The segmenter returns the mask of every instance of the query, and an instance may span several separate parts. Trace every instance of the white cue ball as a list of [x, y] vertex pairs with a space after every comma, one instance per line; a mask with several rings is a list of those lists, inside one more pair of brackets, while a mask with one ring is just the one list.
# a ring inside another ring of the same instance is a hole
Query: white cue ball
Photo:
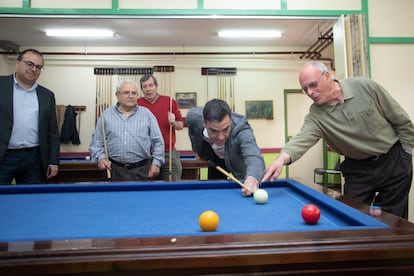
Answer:
[[259, 189], [255, 191], [253, 195], [254, 199], [257, 204], [263, 204], [267, 202], [268, 197], [268, 193], [263, 189]]
[[85, 160], [90, 160], [92, 158], [89, 156], [85, 156]]

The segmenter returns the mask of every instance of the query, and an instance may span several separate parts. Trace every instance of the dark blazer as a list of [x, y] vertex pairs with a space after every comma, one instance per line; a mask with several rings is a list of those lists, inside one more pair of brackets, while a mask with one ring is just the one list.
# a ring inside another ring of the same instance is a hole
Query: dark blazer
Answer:
[[[259, 148], [256, 142], [253, 130], [244, 116], [233, 112], [231, 115], [232, 126], [230, 135], [225, 144], [224, 160], [226, 166], [235, 177], [239, 179], [244, 179], [248, 176], [253, 176], [260, 182], [264, 175], [265, 163]], [[194, 107], [187, 112], [187, 120], [188, 132], [191, 142], [193, 151], [199, 155], [201, 159], [209, 160], [209, 156], [204, 156], [202, 148], [203, 140], [202, 131], [203, 133], [203, 107]]]
[[[59, 156], [60, 150], [58, 125], [57, 123], [55, 98], [53, 92], [42, 86], [38, 85], [36, 89], [39, 105], [39, 124], [38, 128], [41, 158], [43, 167], [46, 175], [47, 168], [49, 164], [55, 165], [59, 165]], [[7, 152], [8, 145], [11, 135], [13, 124], [13, 86], [14, 84], [13, 75], [7, 76], [0, 76], [0, 157], [1, 161], [4, 157], [6, 150]]]

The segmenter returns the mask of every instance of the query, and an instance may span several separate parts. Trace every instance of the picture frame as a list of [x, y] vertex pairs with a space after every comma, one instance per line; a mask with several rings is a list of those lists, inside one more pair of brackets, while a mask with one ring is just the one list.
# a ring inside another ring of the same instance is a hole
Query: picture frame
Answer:
[[249, 119], [266, 119], [268, 120], [273, 119], [273, 100], [253, 100], [251, 101], [245, 101], [245, 110], [246, 118]]
[[177, 92], [176, 95], [176, 100], [178, 105], [180, 109], [189, 109], [193, 107], [197, 106], [197, 93], [195, 92]]

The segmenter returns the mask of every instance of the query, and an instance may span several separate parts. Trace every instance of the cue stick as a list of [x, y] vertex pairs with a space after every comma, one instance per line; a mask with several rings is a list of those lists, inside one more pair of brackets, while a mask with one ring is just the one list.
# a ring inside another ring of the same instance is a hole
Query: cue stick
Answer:
[[[108, 153], [106, 137], [105, 127], [103, 113], [103, 108], [101, 103], [100, 106], [101, 122], [102, 130], [102, 134], [104, 146], [105, 159], [109, 160]], [[111, 173], [110, 169], [107, 168], [106, 170], [107, 174], [107, 178], [110, 179], [111, 179]], [[99, 98], [101, 98], [100, 96]]]
[[224, 87], [223, 89], [223, 79], [220, 73], [219, 76], [219, 99], [224, 100], [223, 91]]
[[95, 125], [99, 117], [99, 102], [100, 80], [100, 75], [97, 75], [96, 82], [96, 94], [95, 105], [96, 103], [95, 110], [95, 114], [96, 116], [95, 121]]
[[[172, 179], [172, 135], [173, 127], [170, 123], [169, 126], [169, 180], [171, 183]], [[171, 114], [172, 112], [172, 105], [171, 88], [171, 78], [170, 80], [170, 84], [169, 91], [170, 101], [169, 110]]]
[[209, 81], [208, 74], [209, 76], [208, 71], [208, 70], [207, 68], [206, 81], [206, 97], [207, 101], [209, 98]]
[[230, 79], [230, 87], [231, 103], [232, 109], [234, 112], [235, 108], [235, 102], [234, 85], [234, 75], [232, 75]]
[[227, 100], [227, 82], [226, 73], [224, 73], [223, 77], [222, 75], [223, 79], [223, 100], [227, 102], [228, 98]]
[[220, 100], [221, 98], [221, 82], [220, 77], [221, 76], [217, 75], [217, 96]]
[[217, 164], [215, 168], [228, 177], [234, 181], [242, 187], [247, 190], [251, 193], [253, 194], [253, 192], [251, 188], [241, 182], [235, 177], [230, 173], [226, 171], [222, 168], [219, 166]]
[[222, 74], [221, 76], [220, 74], [221, 84], [221, 98], [224, 102], [226, 100], [225, 85], [225, 79]]
[[78, 133], [80, 137], [81, 118], [81, 111], [82, 107], [79, 107], [77, 111], [79, 112], [77, 113], [78, 119]]

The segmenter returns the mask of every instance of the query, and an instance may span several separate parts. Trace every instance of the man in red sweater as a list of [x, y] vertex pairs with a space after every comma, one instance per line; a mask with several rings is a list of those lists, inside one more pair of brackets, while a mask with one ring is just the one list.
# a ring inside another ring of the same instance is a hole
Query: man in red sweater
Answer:
[[[165, 163], [161, 166], [159, 178], [166, 181], [172, 180], [173, 181], [181, 181], [182, 169], [179, 152], [175, 149], [176, 135], [175, 130], [179, 130], [183, 129], [184, 125], [182, 116], [176, 101], [170, 97], [158, 94], [158, 80], [152, 75], [144, 75], [140, 80], [140, 86], [144, 96], [137, 100], [138, 105], [146, 107], [153, 113], [157, 120], [164, 140], [165, 148]], [[171, 162], [172, 166], [170, 170], [170, 155], [171, 153]], [[171, 145], [170, 142], [170, 130], [171, 132]]]

